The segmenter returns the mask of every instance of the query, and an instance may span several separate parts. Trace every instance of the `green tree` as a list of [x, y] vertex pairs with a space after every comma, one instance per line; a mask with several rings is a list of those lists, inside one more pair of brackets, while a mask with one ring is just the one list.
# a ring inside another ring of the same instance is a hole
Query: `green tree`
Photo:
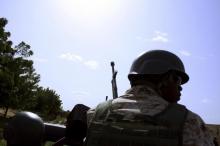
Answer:
[[37, 84], [40, 80], [40, 76], [36, 73], [34, 68], [33, 67], [33, 61], [31, 60], [26, 59], [32, 55], [33, 55], [33, 53], [30, 48], [30, 46], [23, 42], [14, 47], [12, 47], [12, 41], [9, 40], [10, 34], [10, 32], [6, 32], [5, 29], [6, 23], [7, 25], [7, 20], [4, 18], [0, 18], [0, 106], [5, 107], [6, 111], [5, 116], [7, 113], [7, 111], [9, 107], [21, 109], [26, 109], [30, 108], [31, 105], [34, 104], [34, 91], [36, 91], [38, 85]]
[[38, 87], [38, 83], [40, 80], [40, 75], [38, 75], [33, 67], [33, 61], [31, 60], [26, 59], [34, 53], [30, 50], [30, 46], [26, 44], [23, 42], [22, 42], [17, 46], [15, 46], [16, 51], [14, 60], [11, 65], [10, 63], [11, 68], [15, 74], [14, 77], [14, 93], [13, 98], [17, 100], [14, 100], [15, 103], [12, 105], [16, 108], [21, 109], [31, 109], [36, 103], [35, 93]]
[[[12, 47], [12, 43], [9, 39], [8, 41], [8, 37], [10, 37], [10, 33], [5, 31], [5, 29], [4, 28], [7, 23], [7, 20], [4, 18], [0, 18], [0, 105], [5, 107], [8, 108], [8, 107], [11, 102], [11, 98], [10, 97], [12, 96], [14, 83], [14, 73], [12, 72], [11, 71], [8, 65], [13, 61], [13, 57], [15, 53], [15, 51]], [[7, 110], [6, 111], [7, 113]]]
[[54, 91], [48, 88], [44, 89], [43, 87], [39, 87], [40, 75], [36, 73], [36, 72], [33, 66], [33, 61], [27, 58], [33, 55], [33, 51], [32, 51], [30, 46], [24, 42], [19, 43], [16, 47], [12, 47], [12, 41], [9, 40], [10, 32], [6, 32], [5, 27], [8, 21], [4, 18], [0, 18], [0, 106], [6, 108], [5, 117], [7, 114], [8, 108], [14, 108], [20, 110], [31, 110], [40, 113], [44, 118], [49, 119], [54, 119], [58, 113], [62, 111], [60, 96]]
[[55, 91], [48, 88], [44, 89], [41, 87], [39, 87], [36, 93], [37, 103], [34, 110], [42, 116], [40, 117], [42, 117], [47, 120], [52, 120], [56, 118], [56, 116], [62, 112], [62, 106], [61, 108], [62, 103], [60, 99], [60, 97]]

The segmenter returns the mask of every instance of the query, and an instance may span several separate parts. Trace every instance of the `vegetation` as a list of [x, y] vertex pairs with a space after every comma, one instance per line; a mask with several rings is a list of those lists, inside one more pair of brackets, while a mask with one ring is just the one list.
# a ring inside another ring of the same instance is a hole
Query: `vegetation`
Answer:
[[0, 18], [0, 107], [5, 109], [5, 113], [4, 116], [6, 117], [9, 108], [20, 110], [28, 110], [37, 113], [45, 119], [52, 120], [56, 118], [56, 115], [62, 111], [62, 103], [58, 94], [53, 90], [48, 88], [44, 89], [45, 88], [39, 86], [38, 84], [40, 80], [40, 75], [36, 73], [36, 72], [33, 66], [33, 61], [29, 58], [33, 55], [33, 51], [31, 50], [31, 46], [23, 42], [22, 42], [17, 45], [13, 46], [13, 41], [9, 40], [10, 32], [5, 31], [5, 27], [7, 24], [7, 19], [3, 18]]
[[[36, 71], [33, 66], [33, 61], [29, 58], [35, 53], [31, 50], [31, 46], [23, 42], [22, 42], [17, 45], [13, 45], [13, 43], [10, 39], [10, 32], [5, 31], [5, 27], [8, 22], [6, 18], [0, 18], [0, 112], [0, 145], [4, 146], [6, 143], [3, 139], [3, 128], [9, 117], [13, 115], [11, 113], [12, 109], [15, 111], [22, 111], [22, 110], [34, 112], [35, 113], [42, 117], [44, 121], [55, 121], [52, 123], [57, 123], [64, 124], [66, 117], [68, 113], [62, 110], [62, 103], [58, 94], [53, 90], [49, 88], [44, 88], [39, 86], [40, 76]], [[44, 145], [49, 146], [53, 144], [49, 142]], [[4, 109], [4, 114], [2, 114], [2, 109]]]

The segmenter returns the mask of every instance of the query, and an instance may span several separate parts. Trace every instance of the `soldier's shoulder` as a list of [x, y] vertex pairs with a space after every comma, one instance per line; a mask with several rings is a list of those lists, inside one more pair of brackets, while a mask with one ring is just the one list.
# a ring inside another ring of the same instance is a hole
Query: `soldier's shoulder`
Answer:
[[193, 112], [190, 110], [188, 110], [187, 119], [186, 117], [186, 122], [194, 123], [197, 122], [203, 122], [202, 118], [197, 114]]
[[188, 113], [184, 126], [183, 135], [183, 143], [186, 145], [194, 144], [194, 145], [198, 146], [200, 145], [213, 146], [213, 140], [212, 136], [211, 136], [209, 131], [205, 124], [205, 123], [201, 117], [197, 114], [189, 110]]
[[[205, 123], [201, 117], [197, 114], [191, 111], [190, 112], [189, 110], [186, 118], [184, 127], [187, 129], [190, 129], [190, 131], [195, 131], [193, 132], [199, 131], [201, 132], [204, 131], [202, 132], [206, 131], [206, 128]], [[200, 132], [198, 132], [196, 132], [198, 133]]]

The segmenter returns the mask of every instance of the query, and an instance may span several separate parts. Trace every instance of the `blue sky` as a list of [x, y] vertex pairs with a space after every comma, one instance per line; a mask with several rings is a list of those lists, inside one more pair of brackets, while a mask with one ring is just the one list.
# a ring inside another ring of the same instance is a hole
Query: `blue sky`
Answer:
[[220, 87], [219, 83], [220, 79], [220, 70], [219, 66], [220, 60], [219, 42], [220, 34], [220, 1], [216, 0], [177, 0], [81, 0], [0, 0], [0, 17], [6, 17], [9, 22], [6, 29], [11, 32], [11, 39], [15, 45], [22, 41], [24, 41], [29, 44], [34, 52], [33, 59], [36, 70], [41, 76], [40, 86], [49, 87], [57, 92], [60, 96], [65, 110], [71, 110], [74, 105], [78, 103], [82, 103], [92, 107], [105, 100], [105, 96], [112, 97], [111, 88], [111, 72], [110, 61], [115, 61], [115, 67], [118, 71], [117, 81], [119, 95], [122, 95], [130, 86], [127, 77], [132, 61], [142, 52], [152, 49], [163, 49], [171, 51], [176, 54], [183, 60], [186, 70], [190, 77], [190, 81], [183, 86], [182, 97], [180, 103], [185, 105], [191, 110], [200, 115], [206, 123], [220, 124], [219, 103]]

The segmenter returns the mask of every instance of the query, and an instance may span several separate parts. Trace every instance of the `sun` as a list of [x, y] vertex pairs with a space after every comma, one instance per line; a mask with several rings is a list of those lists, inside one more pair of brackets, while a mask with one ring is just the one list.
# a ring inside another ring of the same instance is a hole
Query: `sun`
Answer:
[[119, 1], [117, 0], [59, 0], [58, 3], [58, 5], [61, 11], [65, 13], [66, 16], [69, 16], [74, 17], [74, 18], [83, 20], [84, 19], [96, 20], [105, 18], [115, 14], [116, 10], [117, 10], [119, 5]]
[[108, 13], [110, 12], [112, 7], [113, 7], [113, 1], [109, 0], [75, 0], [74, 2], [73, 0], [73, 5], [75, 5], [75, 10], [84, 15], [93, 16], [101, 15], [103, 13]]

